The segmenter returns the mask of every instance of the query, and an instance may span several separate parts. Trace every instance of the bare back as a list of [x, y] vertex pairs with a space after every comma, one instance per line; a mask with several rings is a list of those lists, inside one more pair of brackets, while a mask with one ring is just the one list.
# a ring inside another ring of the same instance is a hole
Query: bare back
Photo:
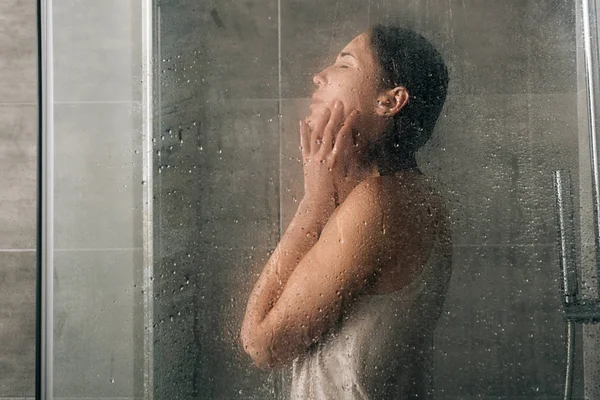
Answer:
[[[443, 251], [449, 252], [451, 243], [448, 215], [442, 197], [430, 184], [428, 178], [419, 173], [409, 172], [400, 172], [395, 175], [373, 177], [368, 179], [373, 183], [379, 186], [380, 202], [384, 216], [381, 225], [386, 250], [380, 259], [372, 261], [378, 265], [369, 285], [365, 289], [365, 294], [384, 294], [400, 290], [409, 284], [412, 278], [418, 274], [428, 259], [436, 239], [441, 239], [445, 245]], [[410, 219], [409, 232], [406, 231], [406, 221], [400, 224], [400, 219]]]

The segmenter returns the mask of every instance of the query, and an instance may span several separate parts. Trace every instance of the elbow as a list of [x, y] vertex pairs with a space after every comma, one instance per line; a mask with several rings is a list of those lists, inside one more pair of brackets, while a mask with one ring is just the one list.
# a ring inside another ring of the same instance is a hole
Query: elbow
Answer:
[[289, 332], [280, 331], [259, 325], [255, 326], [244, 325], [241, 334], [241, 343], [245, 352], [251, 357], [257, 367], [263, 370], [268, 371], [290, 364], [294, 359], [304, 353], [312, 342], [306, 342], [298, 338], [292, 341], [289, 336]]
[[268, 371], [273, 369], [275, 365], [270, 346], [270, 341], [267, 335], [262, 335], [249, 329], [243, 328], [241, 334], [241, 340], [244, 351], [250, 356], [256, 366], [262, 370]]

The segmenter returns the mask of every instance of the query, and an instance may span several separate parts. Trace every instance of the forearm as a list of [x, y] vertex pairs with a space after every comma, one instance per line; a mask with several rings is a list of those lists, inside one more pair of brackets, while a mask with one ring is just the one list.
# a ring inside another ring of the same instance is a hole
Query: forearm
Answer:
[[[306, 254], [316, 243], [324, 227], [335, 207], [333, 202], [326, 204], [321, 203], [319, 204], [307, 202], [303, 200], [300, 205], [293, 219], [284, 234], [265, 270], [267, 276], [271, 268], [277, 279], [279, 286], [277, 297], [279, 296], [289, 277], [301, 260]], [[273, 299], [275, 304], [277, 299]]]
[[280, 242], [262, 272], [250, 296], [247, 306], [242, 331], [242, 340], [247, 343], [250, 338], [258, 333], [259, 325], [265, 318], [271, 309], [275, 305], [284, 289], [286, 283], [296, 267], [309, 250], [315, 245], [324, 226], [335, 208], [333, 202], [329, 204], [319, 204], [303, 200], [300, 205], [296, 214], [283, 236]]

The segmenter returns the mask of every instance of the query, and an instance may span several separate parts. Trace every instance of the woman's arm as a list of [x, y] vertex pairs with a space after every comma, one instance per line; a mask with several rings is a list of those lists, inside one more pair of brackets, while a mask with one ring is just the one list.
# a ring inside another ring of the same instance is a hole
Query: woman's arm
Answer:
[[[370, 278], [381, 265], [380, 261], [388, 257], [389, 246], [384, 246], [389, 240], [382, 228], [383, 214], [378, 202], [380, 195], [378, 185], [364, 181], [355, 189], [332, 217], [316, 244], [310, 249], [289, 275], [275, 304], [258, 305], [260, 301], [267, 302], [267, 296], [261, 297], [268, 289], [257, 285], [256, 296], [249, 304], [242, 334], [244, 348], [260, 368], [266, 369], [285, 364], [307, 351], [308, 347], [335, 325], [344, 309], [350, 306], [365, 287]], [[275, 272], [265, 272], [261, 278], [263, 285], [272, 284], [274, 289], [279, 290], [274, 278]], [[395, 246], [394, 251], [404, 251], [401, 245]]]
[[[279, 299], [290, 276], [296, 267], [309, 250], [315, 245], [322, 230], [335, 206], [332, 201], [318, 203], [305, 200], [301, 202], [293, 219], [262, 272], [252, 292], [248, 301], [241, 333], [242, 342], [247, 351], [258, 326], [265, 318], [269, 312]], [[267, 360], [267, 365], [271, 362]]]
[[266, 367], [273, 364], [273, 360], [263, 345], [270, 340], [265, 321], [270, 312], [279, 301], [289, 279], [300, 262], [317, 243], [322, 230], [335, 209], [334, 169], [340, 150], [350, 146], [351, 128], [357, 114], [353, 113], [344, 120], [343, 105], [337, 102], [332, 110], [326, 109], [312, 131], [302, 121], [300, 125], [301, 143], [304, 167], [305, 196], [293, 220], [264, 269], [249, 299], [241, 333], [241, 337], [245, 350], [251, 355], [258, 365]]

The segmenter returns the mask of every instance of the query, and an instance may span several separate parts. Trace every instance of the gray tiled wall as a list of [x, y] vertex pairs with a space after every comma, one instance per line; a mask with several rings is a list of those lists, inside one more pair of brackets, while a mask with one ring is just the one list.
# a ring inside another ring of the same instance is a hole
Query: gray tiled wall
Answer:
[[[438, 398], [505, 398], [560, 397], [564, 370], [564, 324], [560, 309], [555, 251], [554, 202], [552, 187], [552, 170], [570, 168], [576, 177], [578, 172], [576, 55], [574, 7], [562, 2], [544, 2], [531, 0], [488, 3], [473, 1], [425, 2], [420, 1], [382, 2], [358, 2], [348, 10], [333, 4], [323, 6], [321, 16], [329, 15], [327, 22], [318, 21], [306, 41], [297, 39], [293, 32], [306, 32], [302, 24], [311, 24], [311, 3], [301, 1], [283, 2], [282, 23], [284, 41], [282, 55], [290, 82], [295, 83], [301, 72], [312, 68], [302, 55], [302, 48], [334, 54], [348, 26], [365, 27], [375, 22], [397, 22], [415, 28], [432, 40], [443, 53], [451, 71], [451, 82], [447, 102], [432, 141], [420, 152], [419, 163], [425, 173], [438, 179], [453, 212], [454, 272], [445, 310], [436, 334], [435, 389]], [[303, 100], [285, 100], [284, 117], [283, 141], [291, 141], [294, 145], [283, 145], [285, 161], [292, 157], [298, 146], [294, 123]], [[282, 192], [285, 220], [289, 220], [301, 191], [299, 164], [292, 161], [287, 167], [296, 171], [281, 171], [297, 188]], [[576, 396], [582, 395], [581, 348], [577, 358]], [[289, 97], [306, 97], [309, 85], [293, 84]], [[338, 15], [344, 15], [344, 23], [334, 23]]]
[[[281, 0], [279, 21], [275, 0], [247, 2], [161, 2], [161, 80], [160, 130], [157, 134], [157, 168], [155, 240], [161, 273], [157, 280], [160, 296], [155, 303], [158, 319], [155, 374], [159, 399], [176, 392], [179, 398], [270, 398], [277, 375], [267, 376], [253, 369], [236, 340], [245, 301], [268, 250], [276, 244], [279, 230], [286, 227], [302, 194], [296, 121], [304, 115], [313, 86], [311, 76], [332, 59], [347, 41], [375, 22], [397, 22], [417, 29], [431, 39], [444, 54], [452, 74], [450, 93], [434, 139], [420, 154], [419, 161], [424, 171], [440, 181], [454, 216], [454, 277], [436, 339], [436, 393], [440, 399], [478, 398], [499, 399], [560, 398], [564, 366], [564, 324], [560, 311], [556, 267], [552, 170], [566, 168], [578, 175], [576, 48], [574, 7], [571, 2], [532, 0], [482, 2], [474, 0], [426, 1], [419, 0], [322, 2], [301, 0]], [[581, 351], [577, 354], [576, 396], [582, 394]], [[281, 74], [277, 70], [279, 33]], [[178, 142], [177, 130], [183, 131], [184, 144]]]
[[[141, 296], [136, 286], [142, 261], [141, 218], [143, 207], [141, 195], [141, 165], [140, 4], [132, 1], [64, 1], [53, 1], [55, 74], [55, 303], [54, 394], [58, 397], [130, 398], [140, 394], [141, 345], [140, 324]], [[36, 1], [11, 0], [0, 3], [0, 109], [0, 187], [0, 294], [0, 398], [28, 398], [34, 395], [36, 199], [37, 147], [37, 60]]]
[[[554, 267], [551, 171], [562, 167], [577, 170], [573, 10], [565, 2], [533, 0], [490, 3], [456, 0], [440, 3], [407, 0], [393, 4], [381, 1], [324, 2], [282, 0], [280, 21], [276, 1], [251, 2], [162, 2], [161, 111], [156, 139], [157, 245], [156, 327], [156, 394], [187, 398], [271, 398], [275, 378], [250, 368], [236, 338], [247, 292], [294, 208], [300, 189], [294, 127], [311, 89], [310, 76], [355, 34], [375, 21], [398, 20], [427, 34], [444, 51], [454, 76], [451, 93], [435, 139], [420, 155], [422, 168], [445, 184], [455, 217], [455, 274], [436, 342], [438, 351], [436, 389], [440, 398], [554, 396], [559, 393], [564, 352]], [[136, 71], [138, 10], [132, 1], [61, 1], [56, 1], [57, 217], [57, 391], [64, 396], [130, 397], [136, 394], [137, 358], [133, 321], [139, 307], [135, 282], [141, 259], [140, 217], [141, 205], [139, 86]], [[0, 185], [9, 189], [0, 192], [0, 288], [4, 300], [0, 306], [0, 397], [30, 397], [33, 393], [36, 120], [35, 3], [15, 0], [0, 4], [1, 90]], [[281, 29], [281, 99], [279, 93], [277, 30]]]
[[142, 265], [143, 165], [142, 161], [141, 2], [126, 0], [95, 1], [91, 0], [55, 0], [53, 4], [55, 92], [55, 226], [54, 379], [55, 397], [130, 398], [141, 395], [142, 385], [143, 308], [140, 282]]
[[279, 135], [277, 1], [242, 2], [232, 1], [161, 1], [159, 70], [160, 90], [155, 149], [155, 266], [156, 270], [155, 331], [155, 397], [161, 399], [272, 398], [273, 380], [258, 370], [248, 367], [237, 337], [245, 300], [257, 268], [266, 260], [267, 252], [276, 244], [279, 232]]
[[0, 233], [0, 398], [7, 397], [22, 398], [34, 396], [35, 333], [35, 305], [36, 185], [37, 145], [37, 71], [36, 60], [37, 42], [35, 2], [30, 0], [0, 1], [0, 135]]

